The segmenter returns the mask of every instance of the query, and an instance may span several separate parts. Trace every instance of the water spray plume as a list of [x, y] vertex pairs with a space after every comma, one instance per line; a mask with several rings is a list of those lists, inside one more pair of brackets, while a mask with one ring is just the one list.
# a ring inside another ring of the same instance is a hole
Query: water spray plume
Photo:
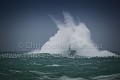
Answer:
[[[52, 37], [50, 37], [48, 41], [41, 47], [41, 50], [37, 50], [37, 53], [43, 53], [58, 54], [70, 54], [70, 51], [74, 51], [75, 53], [75, 55], [86, 56], [93, 57], [97, 56], [98, 57], [115, 56], [115, 54], [108, 51], [107, 50], [101, 51], [96, 47], [94, 47], [95, 43], [92, 41], [91, 36], [90, 30], [88, 29], [84, 23], [78, 22], [80, 23], [75, 22], [75, 21], [72, 16], [68, 13], [67, 12], [63, 12], [64, 18], [65, 21], [63, 23], [59, 21], [52, 17], [53, 20], [56, 24], [58, 28], [58, 30], [56, 34]], [[76, 23], [78, 24], [75, 24]]]

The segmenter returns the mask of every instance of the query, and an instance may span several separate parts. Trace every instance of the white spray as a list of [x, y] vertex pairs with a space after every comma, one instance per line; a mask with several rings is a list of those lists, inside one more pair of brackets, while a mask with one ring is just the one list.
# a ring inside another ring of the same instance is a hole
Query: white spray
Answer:
[[56, 34], [52, 37], [42, 46], [41, 50], [37, 51], [37, 53], [43, 53], [58, 54], [67, 54], [68, 52], [68, 55], [70, 50], [75, 50], [77, 55], [84, 56], [94, 57], [95, 56], [101, 57], [108, 56], [114, 56], [115, 54], [108, 51], [107, 50], [103, 51], [99, 51], [97, 47], [94, 47], [95, 44], [94, 43], [91, 39], [91, 35], [90, 31], [86, 26], [84, 23], [81, 23], [75, 24], [75, 22], [72, 17], [69, 13], [63, 12], [64, 18], [65, 19], [64, 23], [62, 23], [54, 19], [53, 19], [57, 26], [59, 30], [58, 30]]

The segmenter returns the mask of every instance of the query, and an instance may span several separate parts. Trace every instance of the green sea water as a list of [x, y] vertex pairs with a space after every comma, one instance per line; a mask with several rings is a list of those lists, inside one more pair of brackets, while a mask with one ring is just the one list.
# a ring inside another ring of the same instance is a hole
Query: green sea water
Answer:
[[49, 58], [0, 58], [0, 80], [120, 80], [120, 58], [73, 58], [51, 58], [47, 57]]

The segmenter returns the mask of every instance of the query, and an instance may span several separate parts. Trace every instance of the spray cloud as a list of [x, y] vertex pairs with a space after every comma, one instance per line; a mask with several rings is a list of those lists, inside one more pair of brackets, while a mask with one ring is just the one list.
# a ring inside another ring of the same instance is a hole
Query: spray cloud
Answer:
[[62, 23], [58, 21], [53, 18], [53, 20], [56, 24], [59, 30], [58, 30], [56, 34], [47, 41], [41, 48], [42, 49], [37, 51], [37, 52], [42, 53], [58, 54], [68, 54], [71, 52], [69, 51], [75, 50], [76, 54], [82, 56], [87, 56], [92, 57], [96, 56], [100, 57], [109, 56], [114, 56], [115, 54], [110, 52], [106, 50], [102, 51], [98, 51], [100, 50], [96, 47], [93, 46], [95, 45], [91, 38], [91, 34], [89, 29], [88, 29], [84, 23], [82, 23], [74, 24], [76, 23], [73, 19], [73, 18], [69, 13], [65, 12], [63, 12], [64, 18], [65, 19], [64, 23]]

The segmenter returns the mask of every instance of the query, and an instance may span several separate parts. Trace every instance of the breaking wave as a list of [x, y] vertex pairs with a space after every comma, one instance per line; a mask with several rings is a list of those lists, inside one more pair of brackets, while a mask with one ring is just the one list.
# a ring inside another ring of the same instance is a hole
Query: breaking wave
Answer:
[[56, 24], [58, 28], [58, 30], [56, 34], [52, 37], [50, 37], [48, 41], [42, 46], [40, 50], [36, 50], [32, 52], [35, 53], [42, 53], [59, 54], [65, 54], [70, 55], [74, 56], [72, 55], [77, 55], [91, 57], [95, 57], [95, 56], [99, 57], [116, 56], [115, 54], [110, 52], [106, 50], [102, 51], [99, 50], [98, 47], [93, 46], [96, 44], [92, 41], [91, 36], [91, 35], [90, 31], [84, 23], [78, 22], [80, 23], [75, 22], [73, 18], [69, 13], [65, 12], [63, 12], [64, 17], [65, 21], [63, 23], [57, 20], [52, 17], [53, 20]]

